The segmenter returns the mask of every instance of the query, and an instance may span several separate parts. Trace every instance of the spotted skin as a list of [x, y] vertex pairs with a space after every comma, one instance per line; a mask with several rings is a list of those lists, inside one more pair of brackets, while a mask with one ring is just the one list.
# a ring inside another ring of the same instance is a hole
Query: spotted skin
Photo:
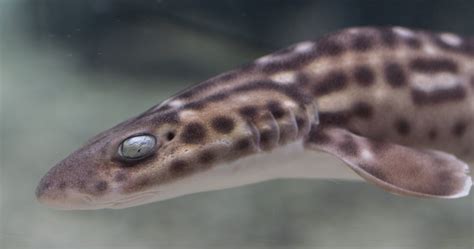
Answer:
[[[390, 192], [402, 195], [407, 195], [421, 197], [430, 197], [453, 198], [458, 197], [466, 191], [466, 181], [471, 182], [466, 178], [465, 171], [469, 168], [466, 164], [450, 155], [442, 152], [423, 149], [415, 149], [387, 142], [373, 141], [369, 139], [355, 135], [346, 130], [339, 128], [326, 128], [319, 131], [321, 134], [315, 136], [326, 136], [322, 144], [317, 138], [307, 142], [308, 146], [313, 148], [322, 150], [337, 156], [346, 162], [355, 172], [368, 181], [373, 183]], [[319, 130], [315, 126], [314, 130]]]
[[[298, 156], [286, 155], [287, 148], [296, 146], [306, 154], [326, 152], [343, 161], [361, 177], [391, 192], [407, 195], [446, 198], [460, 197], [468, 194], [471, 182], [466, 174], [467, 166], [460, 160], [473, 161], [474, 152], [469, 149], [474, 139], [474, 37], [464, 37], [449, 33], [434, 33], [398, 27], [362, 27], [342, 30], [313, 41], [304, 41], [258, 59], [240, 68], [217, 76], [185, 90], [142, 113], [98, 135], [50, 170], [41, 181], [36, 191], [38, 200], [53, 207], [67, 209], [122, 208], [207, 190], [230, 187], [277, 178], [294, 176], [320, 177], [319, 172], [310, 170], [311, 164], [318, 165], [318, 161], [311, 161], [309, 166], [283, 169], [277, 165]], [[150, 156], [137, 160], [124, 159], [118, 152], [121, 143], [129, 137], [144, 134], [155, 136], [157, 142]], [[281, 161], [261, 164], [254, 160], [271, 161], [274, 157]], [[336, 173], [328, 177], [346, 178]]]

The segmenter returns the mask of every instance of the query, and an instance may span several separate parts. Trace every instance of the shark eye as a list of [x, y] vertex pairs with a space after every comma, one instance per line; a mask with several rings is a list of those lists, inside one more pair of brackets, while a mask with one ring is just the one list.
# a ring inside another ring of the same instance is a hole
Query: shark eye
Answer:
[[139, 135], [137, 136], [130, 137], [123, 141], [119, 149], [119, 155], [123, 157], [124, 159], [135, 160], [144, 158], [153, 154], [154, 150], [156, 146], [156, 140], [154, 136], [148, 135]]

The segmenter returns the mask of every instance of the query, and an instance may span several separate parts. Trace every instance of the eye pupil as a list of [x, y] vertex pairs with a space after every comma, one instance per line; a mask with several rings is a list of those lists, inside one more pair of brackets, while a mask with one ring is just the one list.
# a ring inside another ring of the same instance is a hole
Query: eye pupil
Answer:
[[154, 136], [148, 135], [140, 135], [138, 136], [130, 137], [124, 140], [121, 145], [119, 149], [119, 153], [123, 158], [128, 159], [136, 160], [137, 159], [141, 159], [153, 154], [156, 144], [156, 140]]

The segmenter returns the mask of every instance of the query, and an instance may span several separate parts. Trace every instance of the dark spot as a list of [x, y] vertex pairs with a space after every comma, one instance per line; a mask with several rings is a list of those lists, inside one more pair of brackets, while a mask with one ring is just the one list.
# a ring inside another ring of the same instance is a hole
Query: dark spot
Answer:
[[457, 137], [461, 137], [465, 132], [467, 127], [467, 123], [465, 121], [461, 120], [461, 121], [456, 122], [454, 126], [452, 128], [452, 134]]
[[373, 43], [370, 37], [366, 35], [358, 35], [353, 39], [352, 44], [352, 48], [355, 50], [361, 51], [365, 51], [373, 47]]
[[230, 118], [225, 116], [218, 116], [214, 118], [213, 118], [211, 122], [211, 125], [217, 132], [225, 134], [232, 132], [235, 126], [234, 120]]
[[60, 190], [64, 190], [66, 188], [67, 184], [65, 181], [61, 181], [58, 187], [59, 187]]
[[226, 93], [218, 93], [207, 97], [206, 100], [209, 102], [217, 102], [225, 99], [228, 98], [229, 95]]
[[395, 121], [394, 126], [395, 124], [395, 128], [399, 135], [405, 136], [409, 134], [411, 129], [409, 124], [407, 120], [403, 118], [399, 118], [399, 119]]
[[407, 84], [407, 78], [405, 73], [401, 65], [398, 64], [393, 62], [391, 62], [386, 64], [384, 68], [385, 76], [386, 79], [388, 84], [389, 84], [394, 88], [403, 86]]
[[437, 130], [434, 128], [433, 128], [429, 130], [428, 135], [429, 140], [435, 140], [437, 138], [438, 134]]
[[449, 89], [441, 89], [428, 92], [418, 90], [414, 89], [411, 92], [412, 100], [414, 104], [421, 105], [438, 104], [451, 101], [459, 101], [465, 99], [466, 95], [465, 89], [461, 86], [457, 86]]
[[366, 119], [371, 118], [373, 114], [373, 110], [371, 106], [368, 103], [364, 102], [358, 102], [354, 104], [353, 108], [353, 112], [355, 116]]
[[[278, 136], [275, 138], [274, 139], [275, 143], [279, 142], [281, 144], [285, 144], [287, 143], [296, 137], [297, 137], [298, 133], [297, 128], [296, 128], [294, 123], [292, 122], [290, 123], [284, 123], [280, 124], [279, 129], [279, 138]], [[278, 138], [278, 142], [277, 139], [277, 137]]]
[[208, 149], [200, 154], [198, 159], [200, 163], [204, 164], [208, 164], [214, 162], [216, 158], [216, 154]]
[[142, 114], [143, 115], [142, 117], [146, 116], [151, 115], [151, 120], [149, 121], [155, 124], [162, 124], [164, 123], [175, 124], [179, 122], [179, 116], [177, 112], [175, 111], [171, 111], [163, 113], [157, 114], [155, 113], [160, 112], [162, 111], [158, 110], [156, 111], [154, 111]]
[[[293, 70], [298, 69], [306, 65], [313, 60], [316, 55], [316, 50], [312, 50], [304, 53], [293, 53], [284, 55], [275, 55], [280, 57], [276, 60], [269, 61], [263, 64], [257, 64], [262, 72], [271, 74], [275, 72], [282, 71]], [[273, 53], [272, 56], [275, 56]]]
[[152, 180], [147, 176], [143, 177], [141, 177], [136, 181], [131, 189], [131, 190], [138, 191], [136, 190], [141, 190], [149, 186], [152, 182]]
[[295, 45], [288, 47], [268, 55], [278, 59], [267, 61], [264, 63], [256, 63], [258, 69], [265, 73], [272, 73], [284, 70], [292, 70], [300, 68], [304, 66], [308, 63], [312, 61], [316, 55], [316, 49], [310, 49], [304, 52], [295, 51], [295, 48], [299, 45], [295, 43]]
[[353, 156], [357, 156], [359, 151], [358, 145], [350, 135], [346, 135], [344, 138], [344, 139], [338, 146], [338, 147], [341, 151], [343, 153], [347, 155]]
[[193, 144], [197, 144], [202, 142], [206, 137], [207, 133], [205, 127], [201, 124], [197, 122], [192, 122], [185, 126], [183, 131], [180, 136], [182, 141], [186, 143]]
[[240, 151], [244, 151], [249, 149], [251, 146], [251, 141], [247, 138], [243, 138], [239, 140], [235, 143], [235, 149]]
[[309, 77], [306, 74], [302, 73], [298, 73], [296, 77], [296, 81], [300, 86], [305, 87], [309, 85], [310, 81]]
[[200, 89], [199, 90], [199, 86], [197, 89], [195, 88], [191, 91], [192, 90], [188, 90], [179, 94], [179, 98], [182, 99], [186, 99], [192, 97], [193, 95], [198, 93]]
[[381, 41], [382, 39], [383, 44], [387, 46], [387, 47], [394, 48], [397, 43], [397, 37], [391, 28], [382, 28], [380, 31]]
[[327, 144], [331, 142], [331, 137], [326, 134], [323, 129], [315, 125], [314, 124], [311, 128], [310, 133], [309, 131], [307, 142], [315, 144]]
[[240, 108], [239, 113], [244, 117], [247, 119], [255, 119], [257, 116], [258, 112], [258, 108], [255, 106], [247, 106]]
[[410, 63], [410, 67], [415, 71], [429, 73], [446, 72], [457, 73], [459, 69], [457, 63], [449, 59], [445, 58], [414, 58]]
[[351, 113], [347, 111], [341, 111], [337, 112], [321, 112], [319, 113], [319, 117], [320, 123], [324, 125], [328, 125], [343, 126], [347, 124], [351, 117]]
[[270, 146], [270, 141], [272, 141], [272, 139], [275, 135], [275, 134], [274, 130], [265, 130], [261, 132], [260, 137], [260, 143], [261, 143], [263, 147], [268, 147], [269, 144]]
[[127, 179], [127, 175], [126, 174], [122, 172], [118, 172], [115, 176], [114, 178], [116, 182], [122, 182], [126, 180]]
[[169, 141], [173, 140], [175, 136], [175, 132], [170, 131], [170, 133], [169, 131], [166, 135], [166, 139]]
[[416, 49], [422, 48], [421, 47], [421, 42], [418, 38], [414, 37], [407, 37], [406, 39], [405, 37], [405, 42], [409, 48]]
[[305, 127], [306, 123], [306, 119], [302, 117], [297, 116], [295, 119], [296, 119], [296, 122], [298, 129], [301, 129]]
[[369, 66], [365, 65], [360, 65], [362, 66], [357, 66], [354, 70], [354, 77], [357, 83], [362, 86], [369, 86], [373, 84], [375, 79], [375, 75], [373, 71]]
[[327, 39], [322, 38], [318, 43], [318, 47], [317, 51], [318, 55], [323, 56], [336, 56], [341, 55], [344, 51], [345, 50], [343, 46], [343, 45], [338, 42], [331, 39], [325, 38]]
[[172, 106], [168, 105], [166, 105], [161, 107], [160, 106], [159, 110], [164, 112], [167, 111], [171, 110], [172, 108]]
[[159, 116], [158, 120], [153, 120], [154, 122], [161, 123], [169, 123], [174, 124], [179, 122], [179, 116], [177, 112], [175, 111], [171, 111], [173, 112], [169, 112], [159, 115]]
[[273, 115], [275, 119], [279, 119], [283, 117], [284, 116], [286, 112], [285, 111], [282, 107], [279, 102], [275, 101], [269, 101], [267, 105], [267, 107], [272, 115]]
[[[379, 138], [373, 138], [369, 145], [372, 152], [373, 151], [375, 153], [383, 153], [384, 151], [388, 151], [391, 145], [388, 143]], [[383, 136], [378, 136], [381, 137], [385, 137]]]
[[324, 77], [321, 81], [316, 83], [315, 87], [313, 89], [313, 95], [318, 96], [324, 95], [327, 94], [344, 89], [346, 87], [348, 79], [345, 73], [341, 71], [333, 71]]
[[188, 172], [190, 168], [188, 163], [186, 161], [177, 159], [179, 160], [174, 160], [170, 165], [170, 172], [173, 174], [179, 174], [177, 175], [183, 174]]
[[206, 102], [204, 101], [194, 101], [196, 102], [191, 102], [184, 105], [183, 108], [183, 109], [200, 110], [204, 108], [206, 104]]
[[95, 189], [100, 192], [101, 192], [105, 191], [108, 187], [108, 183], [105, 181], [100, 181], [95, 184]]

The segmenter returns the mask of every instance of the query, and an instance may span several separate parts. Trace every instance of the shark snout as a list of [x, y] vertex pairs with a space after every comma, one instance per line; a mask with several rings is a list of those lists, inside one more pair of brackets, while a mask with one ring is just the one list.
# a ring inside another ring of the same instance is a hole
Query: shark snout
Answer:
[[94, 164], [78, 164], [73, 155], [58, 163], [40, 180], [35, 192], [37, 200], [46, 206], [58, 209], [96, 209], [98, 204], [93, 201], [108, 194], [111, 190], [109, 182], [99, 175]]
[[59, 182], [54, 179], [54, 174], [48, 174], [42, 178], [37, 187], [35, 192], [37, 200], [42, 204], [52, 208], [59, 209], [88, 209], [91, 203], [90, 197], [72, 188], [68, 187], [66, 182]]
[[90, 197], [79, 190], [79, 186], [74, 182], [68, 181], [68, 178], [63, 176], [64, 172], [63, 165], [59, 164], [50, 170], [40, 181], [36, 189], [35, 194], [38, 201], [42, 204], [55, 209], [86, 209], [90, 204]]
[[38, 201], [42, 204], [52, 208], [65, 210], [70, 209], [86, 209], [90, 206], [90, 202], [87, 196], [76, 192], [66, 191], [54, 185], [50, 184], [43, 179], [39, 184], [36, 190], [36, 197]]

